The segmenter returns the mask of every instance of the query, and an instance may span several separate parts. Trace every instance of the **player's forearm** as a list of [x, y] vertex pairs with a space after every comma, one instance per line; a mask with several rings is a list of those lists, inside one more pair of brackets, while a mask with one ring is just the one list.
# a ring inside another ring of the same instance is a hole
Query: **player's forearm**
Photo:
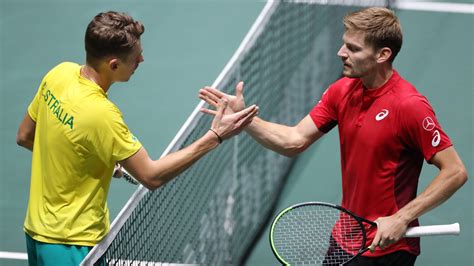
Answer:
[[17, 139], [17, 144], [31, 151], [33, 151], [33, 149], [34, 141], [29, 140], [19, 141]]
[[34, 140], [34, 132], [33, 134], [29, 133], [26, 133], [20, 130], [17, 134], [16, 143], [20, 146], [21, 146], [31, 151], [33, 150]]
[[218, 141], [215, 134], [209, 131], [202, 137], [187, 147], [157, 160], [152, 162], [152, 170], [149, 177], [147, 186], [150, 189], [155, 189], [168, 182], [183, 172], [196, 162], [200, 158], [219, 145]]
[[23, 120], [19, 127], [16, 138], [16, 142], [18, 145], [23, 147], [31, 151], [33, 150], [35, 136], [36, 122], [32, 120], [28, 113], [26, 113]]
[[294, 156], [298, 154], [303, 151], [306, 147], [305, 143], [302, 138], [300, 138], [296, 132], [295, 128], [266, 121], [257, 117], [255, 117], [250, 125], [245, 129], [248, 134], [252, 136], [255, 140], [265, 147], [286, 156]]
[[412, 221], [427, 212], [438, 206], [451, 197], [467, 180], [467, 174], [464, 167], [462, 164], [453, 165], [446, 169], [442, 169], [439, 174], [420, 195], [413, 200], [397, 212], [397, 216], [408, 225]]

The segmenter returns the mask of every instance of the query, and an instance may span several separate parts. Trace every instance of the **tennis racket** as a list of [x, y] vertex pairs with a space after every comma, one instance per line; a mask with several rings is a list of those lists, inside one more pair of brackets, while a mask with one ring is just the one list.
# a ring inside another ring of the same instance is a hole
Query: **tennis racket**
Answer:
[[[341, 206], [320, 202], [307, 202], [294, 205], [281, 211], [272, 222], [270, 233], [270, 242], [273, 253], [280, 262], [285, 265], [344, 265], [368, 250], [370, 243], [366, 243], [366, 229], [376, 226], [374, 222], [355, 215]], [[409, 228], [404, 237], [415, 237], [433, 235], [458, 235], [460, 231], [459, 223], [448, 225], [422, 226]]]
[[[116, 165], [113, 172], [113, 177], [116, 178], [121, 178], [128, 182], [129, 183], [135, 185], [139, 185], [140, 183], [132, 176], [122, 167], [118, 164], [116, 164]], [[118, 173], [119, 170], [120, 172], [120, 174], [116, 174]]]
[[134, 185], [138, 185], [140, 184], [136, 179], [123, 169], [122, 171], [122, 175], [121, 179], [122, 178], [126, 181]]

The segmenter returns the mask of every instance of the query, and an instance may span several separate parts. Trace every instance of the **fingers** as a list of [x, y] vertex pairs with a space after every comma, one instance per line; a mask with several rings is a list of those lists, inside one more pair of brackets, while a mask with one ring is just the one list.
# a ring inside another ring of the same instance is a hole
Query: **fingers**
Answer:
[[376, 236], [373, 241], [369, 247], [370, 252], [373, 253], [375, 251], [376, 247], [380, 246], [379, 243], [380, 240], [379, 237]]
[[215, 88], [208, 86], [205, 87], [201, 89], [201, 90], [205, 91], [210, 94], [212, 94], [219, 98], [221, 98], [226, 95], [225, 94], [219, 90]]
[[[258, 113], [258, 108], [255, 104], [237, 113], [229, 114], [225, 114], [226, 107], [228, 109], [228, 102], [225, 98], [221, 99], [213, 121], [211, 127], [222, 139], [227, 139], [237, 134], [247, 125], [251, 122], [253, 117]], [[207, 112], [206, 109], [202, 111]]]
[[378, 226], [379, 226], [377, 221], [374, 222], [377, 224], [377, 231], [375, 236], [374, 239], [369, 247], [370, 252], [373, 253], [375, 250], [378, 245], [379, 247], [379, 243], [381, 239], [380, 240], [381, 236], [381, 232], [382, 231], [378, 230]]
[[217, 107], [219, 100], [225, 96], [225, 94], [218, 90], [214, 88], [210, 87], [205, 87], [199, 90], [199, 98], [214, 106], [215, 107]]
[[250, 124], [255, 116], [259, 114], [258, 113], [257, 111], [256, 113], [247, 119], [248, 118], [241, 120], [243, 121], [241, 125], [239, 126], [242, 128], [244, 128]]
[[215, 116], [217, 113], [216, 111], [205, 108], [201, 108], [200, 111], [203, 113]]
[[242, 81], [240, 81], [236, 86], [235, 92], [236, 90], [236, 96], [238, 97], [242, 97], [244, 85], [244, 82]]
[[377, 227], [377, 230], [374, 239], [369, 247], [370, 251], [373, 252], [377, 247], [383, 250], [387, 247], [400, 240], [403, 236], [407, 229], [407, 222], [401, 219], [395, 214], [391, 216], [380, 217], [374, 221]]
[[238, 128], [239, 127], [244, 127], [250, 123], [254, 116], [255, 117], [258, 113], [259, 109], [258, 106], [254, 105], [253, 105], [233, 115], [237, 116], [236, 120]]
[[220, 121], [222, 118], [224, 114], [225, 110], [227, 107], [228, 103], [227, 99], [223, 98], [219, 100], [219, 103], [215, 117], [216, 120]]
[[219, 99], [222, 98], [222, 93], [219, 91], [213, 88], [209, 87], [205, 87], [199, 90], [199, 97], [204, 100], [212, 102], [214, 106], [217, 106], [218, 104]]
[[375, 221], [374, 221], [377, 225], [377, 231], [375, 236], [374, 239], [369, 247], [370, 252], [374, 252], [377, 247], [384, 251], [385, 247], [397, 241], [392, 237], [390, 232], [387, 232], [387, 228], [385, 223], [385, 225], [382, 224], [387, 220], [384, 220], [384, 218], [380, 218]]
[[123, 176], [122, 167], [119, 163], [116, 163], [113, 171], [113, 175], [111, 176], [118, 178], [122, 177]]

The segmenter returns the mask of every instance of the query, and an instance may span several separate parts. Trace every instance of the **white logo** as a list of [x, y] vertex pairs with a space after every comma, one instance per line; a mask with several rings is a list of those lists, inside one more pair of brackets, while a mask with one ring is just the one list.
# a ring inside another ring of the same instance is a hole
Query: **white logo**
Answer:
[[423, 121], [422, 126], [423, 124], [423, 128], [427, 131], [431, 131], [435, 128], [435, 124], [432, 118], [430, 117], [426, 117]]
[[441, 140], [441, 138], [440, 134], [438, 130], [436, 130], [433, 132], [433, 136], [434, 136], [432, 140], [432, 143], [431, 143], [433, 147], [437, 147], [439, 144]]
[[386, 109], [382, 109], [382, 111], [377, 114], [375, 118], [376, 121], [379, 121], [385, 118], [389, 113], [390, 112]]

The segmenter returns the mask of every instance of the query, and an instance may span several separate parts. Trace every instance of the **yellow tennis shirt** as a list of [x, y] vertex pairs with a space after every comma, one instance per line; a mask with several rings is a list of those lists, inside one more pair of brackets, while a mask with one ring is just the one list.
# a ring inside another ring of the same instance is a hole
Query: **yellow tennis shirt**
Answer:
[[28, 108], [28, 114], [36, 123], [36, 127], [32, 159], [32, 170], [29, 202], [23, 230], [34, 239], [41, 242], [91, 246], [100, 241], [109, 231], [109, 213], [106, 201], [113, 169], [116, 162], [127, 158], [136, 153], [141, 147], [141, 143], [133, 136], [124, 122], [120, 110], [107, 98], [107, 94], [97, 84], [80, 76], [80, 65], [73, 63], [62, 63], [51, 70], [44, 78], [33, 100]]

